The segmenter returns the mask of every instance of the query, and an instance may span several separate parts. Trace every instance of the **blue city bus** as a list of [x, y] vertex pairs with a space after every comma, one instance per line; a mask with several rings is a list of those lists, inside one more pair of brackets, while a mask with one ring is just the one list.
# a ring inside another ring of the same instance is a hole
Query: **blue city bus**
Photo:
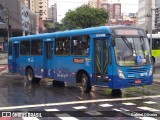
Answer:
[[136, 27], [122, 26], [101, 26], [99, 27], [95, 27], [83, 29], [74, 30], [62, 31], [51, 33], [47, 33], [32, 35], [17, 37], [12, 37], [9, 42], [8, 62], [9, 68], [9, 72], [13, 73], [17, 73], [21, 75], [27, 76], [28, 81], [33, 82], [39, 82], [41, 79], [48, 78], [65, 82], [74, 83], [80, 83], [81, 86], [84, 92], [90, 92], [92, 86], [106, 86], [112, 89], [112, 93], [117, 94], [115, 93], [121, 94], [121, 88], [126, 88], [130, 87], [148, 85], [152, 84], [153, 80], [153, 67], [151, 59], [151, 51], [149, 45], [148, 39], [146, 33], [141, 29]]

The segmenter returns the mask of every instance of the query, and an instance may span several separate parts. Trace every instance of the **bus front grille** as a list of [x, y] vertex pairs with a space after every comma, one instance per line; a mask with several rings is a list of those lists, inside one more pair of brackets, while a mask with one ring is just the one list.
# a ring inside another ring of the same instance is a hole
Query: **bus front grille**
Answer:
[[147, 76], [147, 69], [145, 68], [128, 68], [130, 69], [126, 69], [126, 73], [127, 73], [129, 79], [138, 79], [136, 78], [141, 79], [142, 79]]

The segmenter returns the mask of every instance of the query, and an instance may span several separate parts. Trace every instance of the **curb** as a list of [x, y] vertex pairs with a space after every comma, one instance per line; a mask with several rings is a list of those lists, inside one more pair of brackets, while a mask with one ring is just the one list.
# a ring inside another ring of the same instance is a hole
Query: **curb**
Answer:
[[153, 83], [158, 84], [160, 84], [160, 81], [156, 81], [158, 80], [154, 81], [153, 82]]

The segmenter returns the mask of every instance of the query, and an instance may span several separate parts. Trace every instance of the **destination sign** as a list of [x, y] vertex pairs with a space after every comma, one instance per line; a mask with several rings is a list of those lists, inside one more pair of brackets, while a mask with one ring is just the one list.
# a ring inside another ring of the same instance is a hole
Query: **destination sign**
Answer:
[[139, 35], [139, 33], [137, 29], [126, 29], [122, 28], [124, 29], [115, 29], [115, 34], [118, 35]]

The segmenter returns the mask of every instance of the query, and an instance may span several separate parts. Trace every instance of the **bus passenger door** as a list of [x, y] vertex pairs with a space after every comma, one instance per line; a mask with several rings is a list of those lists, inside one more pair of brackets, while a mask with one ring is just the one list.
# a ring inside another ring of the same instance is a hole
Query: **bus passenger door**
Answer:
[[20, 67], [18, 62], [19, 56], [19, 43], [14, 43], [13, 46], [13, 73], [19, 73], [20, 71], [19, 70], [20, 68], [18, 67]]
[[99, 84], [108, 83], [108, 71], [109, 59], [110, 55], [109, 57], [109, 51], [108, 40], [103, 38], [103, 40], [101, 37], [100, 39], [96, 39], [95, 42], [95, 80], [96, 84]]
[[44, 68], [45, 72], [44, 70], [45, 77], [50, 77], [50, 79], [53, 75], [52, 76], [53, 72], [52, 69], [53, 71], [53, 65], [52, 67], [53, 63], [51, 62], [53, 62], [52, 58], [53, 60], [53, 41], [45, 41], [44, 46], [45, 44], [44, 51], [44, 58], [45, 56], [44, 61], [44, 66], [45, 64]]

